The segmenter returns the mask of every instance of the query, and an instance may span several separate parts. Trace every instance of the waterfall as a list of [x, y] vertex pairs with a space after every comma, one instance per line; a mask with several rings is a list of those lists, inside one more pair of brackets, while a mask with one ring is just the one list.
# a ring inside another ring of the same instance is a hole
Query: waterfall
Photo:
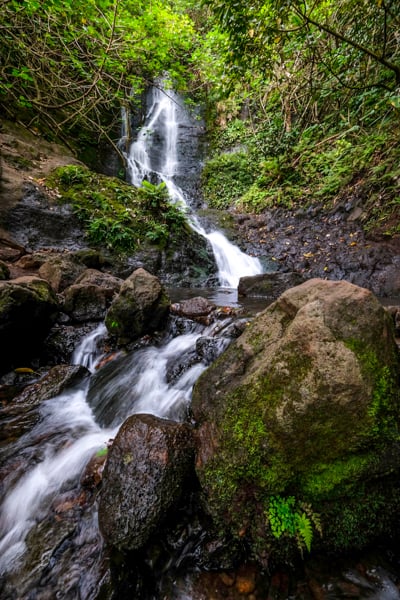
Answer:
[[136, 187], [140, 187], [144, 179], [156, 180], [160, 182], [164, 182], [173, 201], [184, 206], [187, 213], [192, 227], [195, 231], [208, 240], [212, 248], [218, 269], [219, 282], [222, 287], [233, 288], [237, 287], [240, 277], [258, 274], [262, 272], [262, 267], [258, 258], [247, 255], [229, 241], [221, 231], [215, 230], [207, 232], [200, 223], [190, 205], [190, 201], [183, 190], [177, 185], [175, 181], [182, 167], [179, 160], [180, 128], [186, 126], [190, 118], [181, 98], [174, 91], [166, 91], [154, 86], [149, 92], [150, 100], [144, 124], [138, 133], [135, 141], [131, 143], [127, 156], [129, 181]]

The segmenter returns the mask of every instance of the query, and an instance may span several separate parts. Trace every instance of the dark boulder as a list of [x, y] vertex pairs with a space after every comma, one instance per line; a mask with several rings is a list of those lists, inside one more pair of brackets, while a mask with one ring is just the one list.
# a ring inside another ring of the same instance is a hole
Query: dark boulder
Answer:
[[99, 521], [100, 529], [107, 543], [121, 550], [134, 550], [142, 547], [156, 530], [158, 526], [168, 518], [169, 511], [177, 504], [182, 494], [185, 480], [193, 468], [193, 437], [189, 426], [148, 415], [135, 415], [128, 418], [122, 426], [109, 451], [103, 475], [103, 484], [99, 505]]
[[47, 281], [36, 277], [27, 276], [8, 281], [0, 281], [0, 319], [1, 357], [0, 371], [5, 372], [13, 366], [21, 366], [24, 361], [29, 361], [36, 356], [41, 343], [49, 331], [59, 311], [59, 306], [57, 298]]
[[109, 332], [117, 336], [119, 343], [124, 344], [139, 338], [145, 334], [164, 328], [166, 324], [170, 306], [170, 301], [158, 278], [152, 275], [140, 267], [132, 273], [122, 284], [119, 293], [112, 303], [106, 315], [106, 325]]

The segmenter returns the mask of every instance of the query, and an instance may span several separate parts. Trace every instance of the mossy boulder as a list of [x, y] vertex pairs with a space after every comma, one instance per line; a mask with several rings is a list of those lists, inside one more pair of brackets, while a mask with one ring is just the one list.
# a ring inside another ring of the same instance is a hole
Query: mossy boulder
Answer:
[[140, 267], [134, 271], [122, 284], [119, 293], [112, 303], [107, 312], [105, 324], [109, 332], [117, 337], [119, 344], [128, 343], [144, 335], [155, 331], [164, 327], [169, 313], [170, 300], [158, 278], [152, 275]]
[[47, 334], [59, 311], [59, 306], [57, 298], [47, 281], [34, 276], [27, 276], [8, 281], [0, 281], [0, 323], [1, 357], [0, 371], [4, 372], [12, 366], [19, 367], [24, 361], [29, 363], [33, 357], [38, 355], [41, 343]]
[[[247, 329], [200, 378], [194, 389], [192, 407], [198, 433], [197, 473], [203, 489], [205, 506], [220, 528], [249, 547], [254, 557], [262, 562], [272, 556], [287, 557], [298, 544], [305, 550], [312, 546], [337, 551], [363, 546], [380, 535], [388, 532], [398, 512], [400, 501], [398, 477], [400, 455], [398, 375], [399, 361], [390, 317], [372, 293], [349, 283], [314, 279], [289, 290], [259, 315]], [[322, 529], [322, 538], [315, 532]]]

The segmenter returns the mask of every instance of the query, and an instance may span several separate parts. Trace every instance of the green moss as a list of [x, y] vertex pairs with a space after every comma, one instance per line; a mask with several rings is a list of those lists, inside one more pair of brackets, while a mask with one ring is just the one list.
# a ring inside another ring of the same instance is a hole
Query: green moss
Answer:
[[320, 463], [312, 467], [302, 476], [300, 484], [303, 491], [306, 497], [315, 501], [319, 501], [322, 499], [331, 498], [338, 494], [342, 494], [354, 486], [354, 482], [360, 479], [362, 475], [367, 474], [373, 466], [378, 462], [374, 453], [364, 455], [356, 455], [346, 458], [346, 460], [339, 459], [330, 463]]
[[367, 347], [362, 342], [353, 339], [345, 341], [345, 345], [352, 350], [359, 360], [364, 377], [370, 381], [371, 389], [371, 400], [368, 407], [367, 414], [369, 420], [368, 427], [365, 434], [366, 438], [384, 441], [400, 441], [398, 417], [399, 413], [399, 395], [396, 375], [394, 369], [385, 364], [377, 357], [376, 353]]
[[244, 152], [234, 152], [221, 154], [210, 160], [206, 163], [202, 173], [202, 183], [204, 196], [208, 204], [212, 208], [216, 208], [223, 209], [227, 208], [239, 198], [253, 182], [254, 178], [252, 159]]
[[152, 244], [163, 247], [178, 234], [187, 229], [188, 225], [183, 211], [177, 206], [170, 203], [164, 184], [155, 187], [149, 183], [138, 189], [116, 178], [106, 176], [95, 173], [84, 167], [72, 165], [55, 169], [46, 181], [46, 186], [57, 190], [61, 202], [70, 204], [85, 228], [89, 242], [93, 245], [106, 248], [116, 253], [129, 253], [146, 244]]

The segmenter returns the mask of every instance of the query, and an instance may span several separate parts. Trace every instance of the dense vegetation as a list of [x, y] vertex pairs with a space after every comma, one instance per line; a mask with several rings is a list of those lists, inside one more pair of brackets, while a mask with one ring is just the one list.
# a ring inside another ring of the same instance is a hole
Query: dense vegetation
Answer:
[[56, 169], [47, 179], [46, 183], [55, 193], [61, 203], [68, 203], [82, 224], [90, 244], [96, 247], [99, 246], [120, 254], [125, 254], [138, 250], [147, 244], [155, 244], [162, 249], [166, 245], [170, 237], [179, 236], [185, 228], [188, 228], [184, 212], [177, 206], [168, 202], [168, 194], [165, 184], [155, 185], [145, 181], [142, 187], [137, 189], [119, 179], [97, 174], [84, 167], [72, 165]]
[[399, 232], [400, 151], [398, 141], [400, 130], [400, 13], [398, 0], [318, 0], [310, 4], [303, 0], [258, 0], [249, 4], [228, 0], [179, 0], [144, 2], [113, 0], [93, 0], [83, 6], [75, 0], [2, 0], [0, 22], [2, 41], [0, 52], [0, 106], [4, 113], [78, 148], [103, 137], [113, 144], [117, 141], [121, 107], [134, 105], [145, 86], [167, 71], [178, 89], [191, 91], [207, 105], [210, 136], [210, 155], [203, 178], [205, 196], [212, 208], [258, 212], [276, 207], [292, 208], [316, 203], [332, 207], [349, 197], [361, 199], [365, 227], [390, 237]]
[[279, 206], [288, 208], [313, 204], [335, 205], [349, 197], [360, 197], [365, 216], [365, 227], [389, 236], [399, 232], [400, 151], [398, 147], [400, 106], [400, 42], [399, 38], [400, 14], [398, 1], [356, 2], [345, 0], [339, 2], [259, 1], [247, 5], [232, 1], [208, 0], [223, 33], [212, 38], [214, 44], [226, 53], [220, 79], [231, 93], [219, 98], [214, 116], [220, 127], [213, 144], [213, 154], [204, 171], [204, 182], [207, 199], [215, 207], [237, 206], [241, 210], [257, 212]]
[[77, 0], [1, 0], [0, 27], [2, 39], [0, 51], [0, 106], [4, 114], [59, 138], [68, 144], [103, 138], [114, 144], [112, 134], [115, 124], [119, 125], [120, 107], [132, 102], [149, 82], [167, 70], [180, 85], [195, 33], [192, 22], [181, 9], [172, 3], [156, 0], [151, 2], [110, 0], [92, 0], [83, 4]]

